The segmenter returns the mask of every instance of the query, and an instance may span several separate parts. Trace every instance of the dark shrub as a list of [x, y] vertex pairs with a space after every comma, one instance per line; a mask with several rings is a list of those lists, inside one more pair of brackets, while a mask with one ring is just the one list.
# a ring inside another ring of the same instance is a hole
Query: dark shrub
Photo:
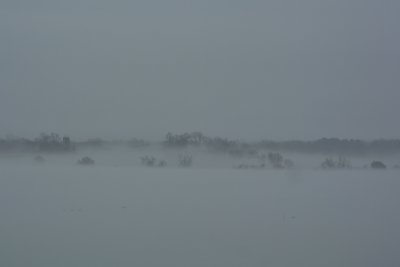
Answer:
[[159, 160], [157, 163], [157, 159], [155, 157], [151, 156], [145, 156], [141, 158], [141, 160], [142, 164], [149, 167], [154, 167], [156, 166], [161, 167], [165, 167], [167, 164], [168, 163], [164, 160]]
[[351, 169], [351, 165], [350, 161], [343, 157], [340, 157], [336, 160], [332, 158], [327, 158], [323, 163], [322, 161], [321, 167], [324, 169]]
[[274, 168], [279, 168], [279, 169], [283, 168], [283, 158], [281, 154], [277, 152], [273, 153], [272, 152], [268, 153], [268, 159], [271, 164]]
[[179, 158], [179, 166], [184, 167], [189, 167], [192, 165], [193, 159], [192, 161], [192, 156], [190, 155], [180, 155]]
[[142, 157], [141, 160], [142, 164], [146, 166], [151, 167], [155, 166], [156, 162], [156, 158], [152, 156], [144, 156], [146, 157]]
[[165, 167], [167, 164], [168, 163], [164, 160], [160, 160], [158, 164], [159, 167]]
[[377, 169], [386, 169], [386, 165], [383, 162], [379, 161], [373, 161], [370, 166], [372, 167], [370, 168]]
[[326, 158], [324, 161], [324, 162], [321, 163], [321, 167], [324, 169], [332, 169], [336, 168], [336, 164], [334, 160], [330, 158]]
[[337, 168], [340, 169], [349, 169], [351, 168], [351, 164], [349, 160], [344, 157], [339, 157], [337, 163]]
[[263, 153], [259, 154], [257, 156], [259, 163], [260, 167], [265, 168], [266, 164], [266, 162], [267, 156]]

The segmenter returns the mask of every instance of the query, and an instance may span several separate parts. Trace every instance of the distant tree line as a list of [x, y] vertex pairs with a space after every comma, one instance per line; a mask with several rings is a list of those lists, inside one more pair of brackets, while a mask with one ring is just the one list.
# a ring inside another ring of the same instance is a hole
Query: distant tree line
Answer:
[[321, 167], [324, 169], [351, 169], [352, 167], [351, 162], [346, 158], [342, 156], [340, 156], [336, 159], [335, 159], [331, 157], [327, 158], [321, 163]]
[[183, 148], [189, 146], [199, 146], [203, 145], [218, 151], [223, 151], [228, 152], [246, 144], [230, 140], [226, 138], [216, 137], [212, 138], [204, 135], [200, 132], [193, 132], [191, 133], [176, 134], [168, 133], [163, 143], [166, 147], [179, 148]]
[[365, 141], [357, 139], [324, 138], [313, 141], [284, 141], [280, 142], [272, 141], [262, 141], [257, 143], [257, 146], [270, 150], [285, 151], [293, 152], [312, 153], [334, 154], [343, 155], [355, 155], [378, 154], [391, 154], [400, 153], [400, 139], [382, 139], [370, 141]]
[[22, 138], [8, 137], [4, 139], [0, 139], [0, 152], [22, 151], [41, 152], [60, 152], [75, 151], [75, 145], [71, 141], [71, 139], [67, 136], [62, 137], [58, 134], [54, 133], [47, 134], [43, 132], [40, 136], [32, 140]]
[[382, 139], [370, 141], [355, 139], [322, 138], [314, 141], [300, 141], [296, 140], [286, 141], [275, 141], [265, 140], [257, 142], [247, 142], [230, 140], [226, 138], [216, 137], [209, 137], [204, 135], [200, 132], [195, 132], [191, 133], [175, 134], [168, 133], [163, 143], [168, 147], [182, 147], [203, 145], [218, 151], [224, 151], [236, 156], [249, 155], [257, 155], [257, 150], [264, 150], [286, 152], [312, 153], [345, 155], [356, 155], [379, 154], [391, 154], [400, 153], [400, 139]]
[[[256, 142], [248, 142], [219, 137], [209, 137], [200, 132], [191, 132], [193, 133], [174, 134], [170, 133], [166, 134], [165, 138], [161, 143], [163, 147], [170, 148], [204, 147], [212, 151], [226, 153], [236, 157], [247, 156], [257, 157], [262, 150], [266, 151], [308, 153], [316, 153], [328, 155], [345, 155], [350, 156], [374, 154], [393, 154], [400, 153], [400, 139], [382, 139], [370, 141], [366, 141], [355, 139], [324, 138], [312, 141], [300, 141], [296, 140], [286, 141], [276, 141], [264, 140]], [[39, 137], [32, 139], [20, 138], [12, 137], [0, 138], [0, 152], [17, 151], [52, 152], [62, 152], [73, 151], [78, 148], [101, 148], [105, 146], [123, 146], [135, 149], [148, 147], [152, 143], [139, 139], [134, 138], [129, 140], [111, 141], [106, 141], [100, 138], [90, 139], [86, 141], [72, 142], [68, 136], [64, 136], [54, 133], [47, 134], [42, 132]]]
[[283, 151], [296, 151], [306, 153], [322, 153], [327, 154], [350, 155], [386, 154], [393, 154], [400, 153], [400, 139], [382, 139], [370, 141], [366, 141], [355, 139], [322, 138], [315, 141], [294, 141], [267, 143], [269, 142], [264, 143], [265, 147], [272, 146], [276, 146]]
[[104, 140], [100, 138], [91, 138], [84, 141], [80, 141], [75, 143], [76, 146], [80, 148], [102, 149], [102, 148], [115, 146], [135, 148], [135, 149], [149, 147], [150, 143], [146, 141], [141, 139], [133, 138], [127, 141], [123, 140], [114, 140], [110, 141], [108, 140]]

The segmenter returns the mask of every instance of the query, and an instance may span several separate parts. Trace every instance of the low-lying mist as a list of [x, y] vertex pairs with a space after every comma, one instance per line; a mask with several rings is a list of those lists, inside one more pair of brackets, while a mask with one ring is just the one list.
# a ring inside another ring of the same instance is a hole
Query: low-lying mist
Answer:
[[78, 165], [127, 166], [136, 166], [158, 168], [220, 168], [253, 169], [364, 169], [371, 168], [375, 169], [400, 168], [400, 140], [379, 140], [367, 142], [362, 140], [325, 138], [314, 141], [283, 141], [279, 142], [269, 141], [250, 142], [230, 140], [226, 138], [214, 137], [208, 137], [199, 132], [176, 134], [168, 133], [163, 141], [153, 142], [137, 139], [110, 141], [97, 138], [84, 141], [75, 141], [67, 136], [61, 136], [54, 133], [41, 135], [35, 139], [15, 138], [0, 139], [0, 161], [5, 162], [24, 163], [41, 165], [48, 164]]
[[[397, 170], [374, 171], [398, 167], [399, 159], [394, 153], [359, 154], [355, 153], [337, 153], [333, 150], [316, 152], [292, 151], [282, 146], [266, 146], [217, 138], [190, 139], [192, 135], [169, 135], [163, 142], [149, 142], [135, 139], [127, 141], [107, 141], [96, 139], [80, 142], [51, 133], [34, 140], [18, 139], [2, 140], [0, 152], [0, 266], [58, 266], [59, 267], [79, 266], [214, 266], [218, 267], [247, 266], [282, 266], [327, 267], [348, 266], [357, 267], [398, 266], [400, 262], [397, 251], [400, 241], [398, 228], [400, 217], [398, 211], [400, 181]], [[322, 144], [336, 141], [326, 139]]]

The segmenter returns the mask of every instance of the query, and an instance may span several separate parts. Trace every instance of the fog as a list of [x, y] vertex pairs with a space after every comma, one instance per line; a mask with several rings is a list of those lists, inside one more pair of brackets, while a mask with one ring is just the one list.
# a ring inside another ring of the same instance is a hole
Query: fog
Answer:
[[[254, 154], [235, 154], [207, 149], [203, 146], [179, 148], [152, 144], [145, 147], [132, 147], [121, 145], [111, 145], [88, 148], [81, 147], [72, 151], [40, 152], [15, 151], [0, 153], [0, 234], [0, 265], [9, 266], [153, 266], [331, 266], [397, 266], [400, 262], [397, 249], [400, 244], [398, 204], [400, 200], [400, 185], [397, 155], [373, 155], [347, 156], [348, 165], [323, 166], [327, 155], [261, 151]], [[378, 169], [369, 164], [374, 160], [382, 160], [388, 169]], [[182, 155], [190, 155], [190, 164], [181, 164]], [[154, 164], [142, 159], [146, 156], [155, 159]], [[90, 157], [94, 163], [81, 161], [86, 156]], [[294, 164], [286, 165], [287, 158]], [[333, 163], [337, 157], [331, 156]]]
[[[398, 266], [400, 262], [398, 251], [400, 240], [398, 228], [400, 217], [397, 207], [400, 200], [398, 171], [392, 170], [383, 171], [359, 170], [328, 171], [307, 169], [285, 170], [240, 170], [229, 168], [180, 168], [171, 166], [163, 168], [151, 168], [122, 164], [118, 166], [108, 165], [104, 159], [94, 166], [78, 166], [67, 158], [58, 156], [46, 157], [46, 163], [38, 164], [14, 158], [12, 162], [1, 160], [0, 199], [0, 227], [1, 231], [0, 262], [2, 266], [190, 266], [361, 266]], [[127, 153], [118, 152], [120, 158]]]
[[65, 266], [219, 266], [258, 266], [351, 267], [400, 266], [400, 214], [397, 210], [400, 199], [400, 126], [398, 122], [400, 91], [400, 28], [400, 1], [345, 0], [197, 1], [127, 1], [83, 0], [57, 1], [0, 0], [0, 266], [60, 267]]
[[251, 139], [312, 139], [327, 137], [372, 139], [377, 138], [399, 138], [400, 128], [396, 121], [398, 112], [400, 39], [398, 10], [400, 5], [397, 1], [372, 1], [358, 0], [320, 1], [308, 0], [300, 2], [290, 0], [256, 1], [133, 1], [47, 1], [1, 1], [0, 16], [0, 32], [2, 40], [0, 47], [0, 136], [10, 134], [27, 137], [35, 136], [42, 132], [56, 132], [68, 134], [74, 139], [95, 137], [160, 139], [169, 131], [181, 132], [199, 130], [209, 135]]

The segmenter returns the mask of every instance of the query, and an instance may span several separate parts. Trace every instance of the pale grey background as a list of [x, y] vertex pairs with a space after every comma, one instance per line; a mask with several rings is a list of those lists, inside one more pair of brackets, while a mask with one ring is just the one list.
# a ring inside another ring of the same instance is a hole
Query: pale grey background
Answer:
[[42, 132], [55, 131], [78, 139], [92, 137], [117, 138], [140, 137], [150, 139], [161, 139], [167, 131], [177, 132], [199, 130], [207, 134], [250, 139], [270, 138], [275, 139], [311, 139], [326, 136], [346, 138], [400, 138], [400, 127], [398, 122], [400, 90], [400, 30], [400, 1], [334, 0], [210, 1], [114, 1], [82, 0], [60, 1], [0, 0], [0, 137], [9, 134], [32, 137]]

